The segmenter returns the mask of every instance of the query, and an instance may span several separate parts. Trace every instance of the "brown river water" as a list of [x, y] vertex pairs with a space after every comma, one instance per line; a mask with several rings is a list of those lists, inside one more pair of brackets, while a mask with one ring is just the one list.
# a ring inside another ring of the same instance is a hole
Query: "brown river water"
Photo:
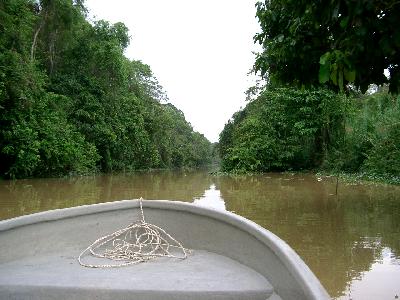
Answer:
[[336, 177], [319, 177], [313, 174], [282, 174], [278, 173], [237, 177], [227, 176], [214, 176], [205, 171], [153, 171], [143, 173], [103, 175], [62, 179], [36, 179], [9, 181], [0, 181], [0, 220], [52, 209], [134, 198], [179, 200], [232, 211], [255, 222], [276, 234], [290, 245], [306, 262], [323, 284], [333, 299], [350, 299], [354, 300], [375, 299], [397, 299], [400, 295], [400, 186], [365, 184], [347, 184], [339, 181], [337, 196], [336, 194]]

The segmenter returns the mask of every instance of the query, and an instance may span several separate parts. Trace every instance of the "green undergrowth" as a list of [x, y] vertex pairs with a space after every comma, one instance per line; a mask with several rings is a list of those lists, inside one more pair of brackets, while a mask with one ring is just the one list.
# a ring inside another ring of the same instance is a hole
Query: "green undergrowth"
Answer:
[[336, 95], [330, 91], [321, 89], [307, 90], [299, 90], [295, 88], [267, 88], [255, 99], [249, 102], [245, 108], [234, 114], [220, 135], [219, 150], [221, 157], [221, 171], [231, 174], [249, 174], [253, 173], [306, 171], [310, 172], [319, 171], [329, 174], [348, 174], [342, 176], [349, 179], [399, 184], [400, 171], [400, 96], [387, 93], [387, 87], [380, 87], [374, 94], [362, 94], [355, 92], [349, 95]]

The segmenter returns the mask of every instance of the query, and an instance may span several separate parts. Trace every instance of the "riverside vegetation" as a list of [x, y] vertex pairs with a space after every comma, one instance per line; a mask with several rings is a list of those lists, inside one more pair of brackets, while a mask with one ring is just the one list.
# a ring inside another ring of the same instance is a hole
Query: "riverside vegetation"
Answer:
[[[235, 113], [220, 135], [219, 146], [222, 170], [230, 172], [256, 172], [318, 169], [337, 174], [341, 172], [360, 174], [368, 178], [400, 183], [400, 97], [398, 93], [400, 86], [400, 33], [394, 29], [400, 27], [400, 3], [393, 1], [331, 1], [329, 5], [323, 2], [286, 0], [282, 1], [266, 1], [257, 3], [257, 15], [262, 31], [254, 37], [264, 48], [257, 56], [254, 69], [262, 74], [266, 82], [265, 86], [249, 89], [253, 94], [246, 107]], [[385, 69], [389, 76], [384, 75]]]
[[362, 94], [349, 96], [335, 93], [326, 89], [304, 90], [293, 88], [265, 89], [256, 99], [249, 102], [245, 108], [236, 113], [226, 125], [220, 136], [219, 150], [222, 157], [222, 170], [232, 172], [257, 172], [303, 170], [317, 169], [336, 174], [340, 172], [356, 173], [367, 179], [382, 179], [386, 181], [400, 183], [400, 98], [384, 92], [378, 92], [368, 96]]
[[209, 163], [211, 159], [212, 145], [203, 135], [194, 131], [190, 124], [186, 121], [182, 112], [167, 101], [167, 96], [153, 75], [149, 66], [135, 60], [130, 60], [123, 55], [130, 40], [127, 27], [122, 23], [111, 24], [102, 20], [91, 23], [85, 18], [87, 13], [82, 0], [6, 0], [0, 2], [0, 177], [9, 178], [68, 175], [99, 171], [103, 172], [155, 168], [197, 167]]
[[[123, 53], [129, 43], [128, 29], [121, 23], [111, 24], [105, 21], [87, 22], [83, 0], [0, 0], [0, 178], [15, 178], [49, 176], [157, 168], [196, 167], [210, 163], [219, 152], [223, 171], [255, 172], [320, 169], [333, 173], [343, 172], [365, 174], [373, 178], [382, 177], [394, 182], [400, 182], [400, 99], [398, 95], [400, 87], [400, 38], [399, 27], [400, 3], [396, 1], [336, 0], [326, 3], [307, 0], [266, 1], [257, 3], [257, 16], [261, 29], [254, 39], [264, 47], [256, 58], [253, 71], [261, 73], [266, 82], [265, 87], [249, 89], [254, 93], [246, 107], [235, 114], [222, 131], [218, 146], [212, 144], [202, 135], [194, 131], [180, 110], [167, 102], [167, 96], [147, 65], [125, 57]], [[376, 93], [366, 92], [369, 84], [375, 84]]]

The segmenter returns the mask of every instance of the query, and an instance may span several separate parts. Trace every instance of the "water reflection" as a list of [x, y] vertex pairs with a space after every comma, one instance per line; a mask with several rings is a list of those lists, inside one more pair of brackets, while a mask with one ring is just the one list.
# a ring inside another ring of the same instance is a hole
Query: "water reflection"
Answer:
[[[261, 175], [240, 178], [228, 177], [220, 178], [217, 188], [221, 189], [221, 194], [227, 204], [227, 209], [235, 211], [277, 234], [296, 250], [314, 272], [321, 281], [333, 298], [342, 296], [351, 282], [360, 278], [379, 257], [379, 253], [383, 247], [389, 247], [395, 256], [399, 258], [400, 240], [400, 188], [391, 186], [339, 185], [337, 197], [335, 194], [336, 178], [323, 178], [319, 179], [313, 176], [308, 176], [285, 174], [272, 174], [268, 177]], [[400, 285], [400, 277], [397, 277], [395, 286], [382, 280], [378, 283], [393, 293]], [[370, 297], [366, 299], [383, 299]], [[353, 298], [353, 300], [366, 298]], [[371, 238], [367, 241], [366, 236]]]
[[211, 208], [218, 210], [226, 210], [226, 206], [224, 201], [221, 196], [221, 191], [217, 190], [215, 184], [212, 184], [209, 188], [209, 189], [204, 192], [203, 196], [197, 199], [194, 199], [193, 203], [200, 206]]
[[127, 199], [136, 199], [142, 197], [146, 199], [167, 199], [191, 202], [196, 197], [201, 197], [212, 183], [206, 172], [191, 172], [177, 171], [173, 172], [161, 171], [141, 172], [127, 174], [102, 175], [89, 177], [38, 179], [32, 179], [12, 181], [0, 181], [0, 220], [51, 209], [61, 208]]
[[338, 300], [361, 299], [397, 299], [400, 295], [400, 287], [399, 283], [400, 273], [400, 259], [396, 257], [391, 248], [385, 247], [379, 252], [379, 259], [374, 262], [366, 272], [362, 273], [359, 277], [352, 280], [346, 290], [343, 296], [337, 298]]
[[0, 181], [0, 219], [4, 219], [50, 209], [142, 197], [146, 199], [167, 199], [194, 202], [199, 205], [211, 206], [217, 209], [227, 209], [252, 220], [275, 233], [292, 246], [310, 267], [334, 299], [393, 299], [396, 294], [400, 296], [400, 186], [340, 184], [336, 195], [336, 179], [303, 174], [273, 174], [235, 177], [225, 176], [218, 177], [209, 175], [206, 171], [187, 172], [183, 171], [156, 171], [130, 174], [119, 174], [63, 179], [44, 179], [9, 181]]

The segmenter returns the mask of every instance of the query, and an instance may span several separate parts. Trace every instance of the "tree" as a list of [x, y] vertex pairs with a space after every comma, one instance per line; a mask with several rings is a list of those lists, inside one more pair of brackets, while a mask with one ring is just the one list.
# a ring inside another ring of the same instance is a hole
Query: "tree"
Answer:
[[[257, 55], [254, 67], [255, 71], [260, 71], [263, 76], [267, 76], [270, 84], [274, 85], [289, 84], [300, 86], [316, 86], [320, 84], [326, 84], [335, 89], [343, 90], [347, 83], [351, 83], [363, 91], [367, 90], [369, 84], [389, 84], [391, 92], [398, 93], [400, 89], [400, 28], [400, 2], [396, 0], [334, 0], [330, 1], [294, 0], [267, 0], [257, 3], [257, 17], [262, 30], [253, 39], [263, 46], [263, 51]], [[389, 79], [384, 74], [385, 68], [389, 71]]]
[[83, 0], [0, 0], [0, 177], [15, 178], [38, 176], [57, 176], [102, 171], [132, 170], [153, 168], [196, 167], [209, 162], [211, 157], [211, 143], [203, 136], [195, 132], [178, 109], [167, 103], [167, 96], [152, 73], [150, 67], [138, 61], [131, 61], [123, 55], [130, 41], [127, 27], [122, 23], [111, 24], [102, 20], [90, 23], [86, 19], [86, 10], [83, 6]]
[[256, 172], [309, 169], [320, 165], [331, 147], [337, 143], [344, 131], [343, 122], [346, 97], [325, 89], [301, 90], [294, 88], [270, 88], [262, 92], [256, 99], [252, 101], [241, 111], [235, 113], [232, 120], [226, 125], [220, 136], [219, 147], [222, 163], [222, 170], [227, 171], [247, 171]]
[[36, 15], [35, 1], [16, 0], [18, 1], [0, 1], [0, 176], [11, 177], [22, 177], [50, 175], [58, 175], [85, 172], [94, 168], [99, 157], [93, 144], [87, 142], [74, 125], [69, 123], [67, 112], [70, 106], [71, 98], [46, 91], [46, 83], [48, 79], [45, 72], [39, 68], [36, 60], [31, 57], [32, 41], [36, 35], [35, 24], [41, 18]]
[[34, 1], [34, 9], [37, 16], [37, 23], [36, 21], [30, 52], [31, 62], [35, 57], [37, 48], [39, 48], [38, 58], [47, 68], [49, 74], [51, 76], [61, 56], [59, 55], [74, 42], [74, 26], [79, 25], [84, 21], [84, 14], [86, 11], [81, 0], [41, 0], [39, 1]]

